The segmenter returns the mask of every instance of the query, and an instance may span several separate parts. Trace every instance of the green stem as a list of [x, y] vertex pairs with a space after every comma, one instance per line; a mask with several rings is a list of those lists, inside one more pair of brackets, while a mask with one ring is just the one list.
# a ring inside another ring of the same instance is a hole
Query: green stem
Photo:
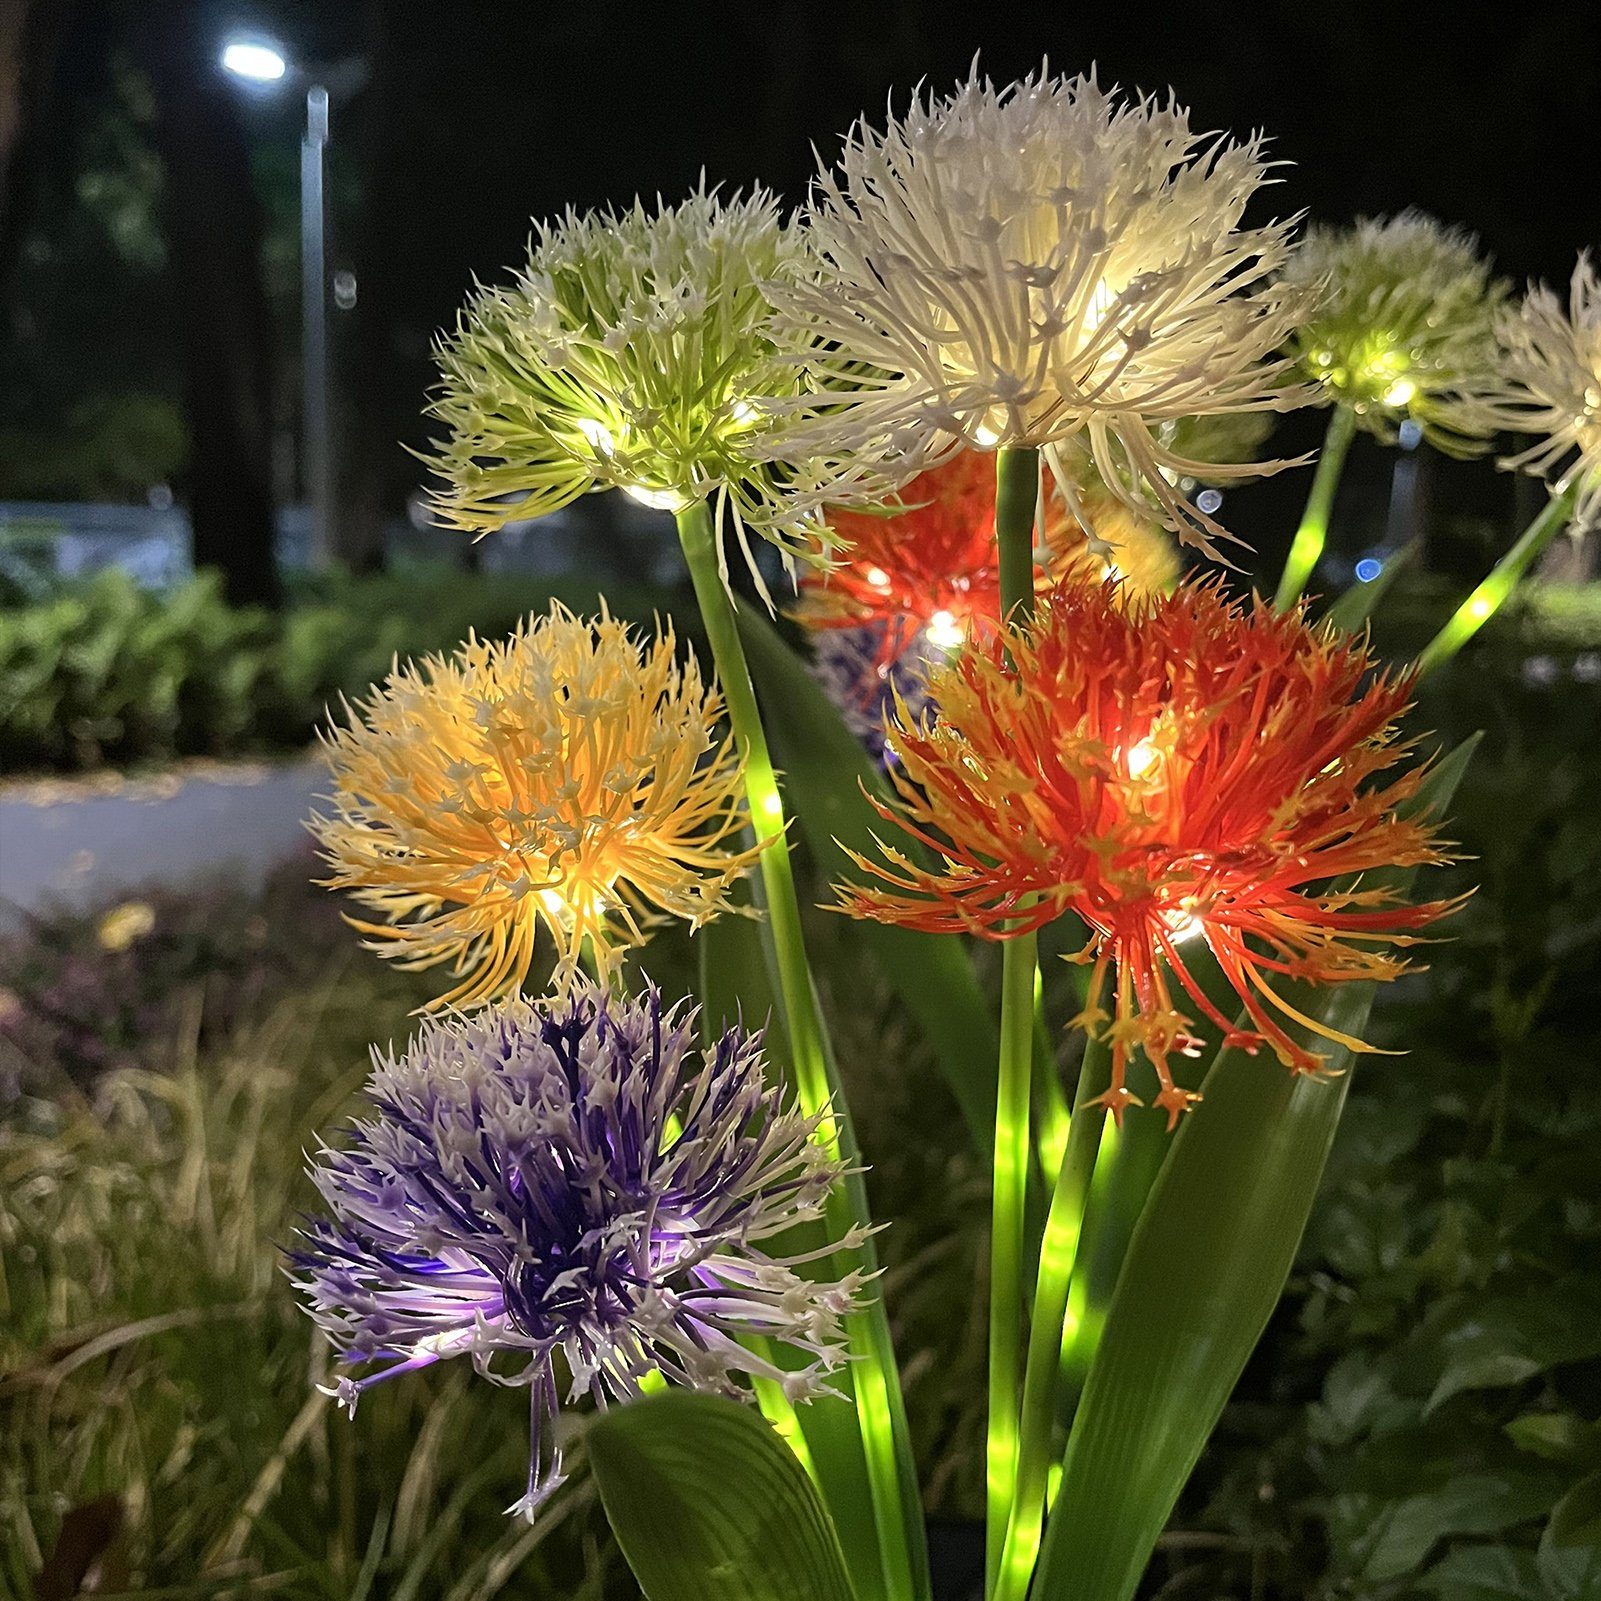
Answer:
[[1286, 611], [1299, 600], [1326, 544], [1333, 502], [1348, 450], [1355, 433], [1355, 414], [1347, 407], [1337, 404], [1333, 408], [1309, 497], [1282, 574], [1275, 600], [1277, 610]]
[[1526, 572], [1571, 517], [1573, 490], [1556, 494], [1484, 580], [1466, 598], [1417, 659], [1418, 672], [1427, 673], [1453, 657], [1511, 595]]
[[1015, 1489], [994, 1596], [996, 1601], [1024, 1601], [1041, 1542], [1057, 1409], [1056, 1398], [1064, 1325], [1090, 1191], [1106, 1119], [1105, 1107], [1092, 1102], [1106, 1087], [1106, 1047], [1094, 1040], [1087, 1049], [1073, 1108], [1066, 1150], [1057, 1176], [1042, 1243], [1024, 1381]]
[[[1022, 1265], [1026, 1247], [1026, 1207], [1030, 1152], [1030, 1107], [1038, 937], [1031, 931], [1010, 936], [1003, 945], [1001, 1016], [993, 1179], [990, 1285], [986, 1465], [986, 1576], [990, 1592], [996, 1583], [1014, 1488], [1018, 1445], [1018, 1391], [1022, 1336]], [[1024, 620], [1032, 615], [1034, 596], [1033, 532], [1039, 482], [1039, 453], [1032, 449], [1002, 449], [997, 455], [996, 522], [1003, 613], [1010, 620]]]
[[1036, 1127], [1035, 1144], [1042, 1172], [1047, 1175], [1059, 1168], [1070, 1128], [1069, 1106], [1061, 1082], [1043, 1000], [1043, 987], [1037, 965], [1036, 970], [1034, 1004], [1034, 1067], [1035, 1079], [1033, 1109]]
[[[777, 975], [799, 1103], [806, 1115], [821, 1117], [817, 1137], [847, 1165], [847, 1175], [828, 1195], [825, 1218], [831, 1240], [871, 1228], [858, 1148], [830, 1048], [807, 957], [785, 826], [785, 813], [733, 607], [720, 569], [716, 534], [708, 506], [699, 501], [677, 514], [678, 530], [737, 746], [743, 759], [747, 797], [753, 823], [767, 838], [759, 860], [768, 916], [762, 925]], [[846, 1335], [854, 1362], [851, 1375], [887, 1596], [922, 1601], [931, 1594], [921, 1508], [898, 1372], [871, 1237], [854, 1250], [837, 1252], [842, 1270], [867, 1273], [861, 1309], [846, 1320]]]

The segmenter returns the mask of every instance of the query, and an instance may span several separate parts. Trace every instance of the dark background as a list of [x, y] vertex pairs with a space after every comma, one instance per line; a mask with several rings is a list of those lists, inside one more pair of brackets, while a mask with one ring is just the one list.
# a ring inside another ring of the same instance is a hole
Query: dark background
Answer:
[[[270, 35], [301, 65], [360, 60], [367, 84], [333, 112], [330, 265], [356, 273], [358, 305], [333, 317], [341, 551], [358, 568], [377, 562], [383, 523], [399, 514], [420, 473], [399, 442], [422, 443], [431, 338], [450, 322], [476, 274], [492, 278], [519, 258], [531, 216], [713, 183], [765, 182], [798, 203], [814, 165], [862, 110], [877, 120], [920, 81], [946, 91], [975, 59], [998, 81], [1049, 64], [1152, 93], [1174, 89], [1201, 129], [1266, 130], [1284, 164], [1265, 206], [1334, 221], [1416, 205], [1476, 231], [1508, 276], [1561, 279], [1601, 229], [1594, 165], [1601, 96], [1601, 8], [1564, 1], [1483, 9], [1386, 3], [1221, 5], [887, 4], [606, 5], [365, 3], [135, 4], [125, 0], [0, 0], [0, 183], [0, 498], [142, 499], [149, 483], [167, 480], [193, 509], [201, 554], [230, 565], [233, 592], [270, 598], [272, 574], [243, 555], [262, 543], [272, 502], [295, 498], [298, 297], [296, 197], [300, 91], [250, 92], [215, 66], [222, 39], [243, 29]], [[1305, 486], [1297, 474], [1231, 500], [1229, 514], [1273, 566]], [[1455, 496], [1512, 519], [1512, 486], [1489, 471], [1449, 474]], [[1317, 417], [1286, 424], [1273, 448], [1286, 454], [1316, 443]], [[1353, 483], [1386, 473], [1378, 452], [1357, 451]]]

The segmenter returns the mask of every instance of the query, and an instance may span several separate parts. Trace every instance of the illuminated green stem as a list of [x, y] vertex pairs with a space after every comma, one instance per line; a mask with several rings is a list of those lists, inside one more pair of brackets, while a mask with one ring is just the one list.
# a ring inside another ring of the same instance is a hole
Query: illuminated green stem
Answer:
[[[1003, 945], [1000, 1039], [994, 1154], [990, 1278], [986, 1467], [987, 1583], [993, 1591], [1012, 1502], [1018, 1443], [1018, 1393], [1022, 1337], [1022, 1268], [1026, 1247], [1026, 1207], [1030, 1152], [1030, 1113], [1038, 939], [1033, 931], [1012, 936]], [[996, 523], [1003, 613], [1017, 621], [1032, 616], [1034, 595], [1033, 534], [1039, 482], [1038, 452], [1031, 449], [1002, 449], [997, 456]]]
[[1515, 590], [1525, 573], [1569, 520], [1571, 514], [1572, 490], [1555, 495], [1514, 545], [1464, 601], [1420, 655], [1417, 664], [1419, 672], [1429, 672], [1456, 654], [1480, 629]]
[[1308, 500], [1281, 577], [1275, 600], [1277, 610], [1287, 610], [1299, 600], [1326, 544], [1333, 502], [1346, 457], [1355, 432], [1355, 415], [1348, 407], [1336, 404], [1333, 409]]
[[1065, 1149], [1070, 1123], [1068, 1102], [1062, 1087], [1043, 1003], [1043, 984], [1036, 964], [1034, 995], [1034, 1092], [1035, 1144], [1041, 1169], [1047, 1175], [1058, 1169]]
[[[833, 1061], [805, 949], [800, 912], [785, 830], [785, 813], [730, 595], [720, 571], [716, 534], [708, 507], [700, 501], [677, 514], [678, 529], [734, 736], [743, 761], [748, 804], [755, 827], [767, 838], [759, 859], [768, 917], [761, 924], [773, 959], [790, 1044], [797, 1097], [805, 1114], [821, 1117], [817, 1137], [847, 1164], [847, 1175], [828, 1195], [825, 1218], [831, 1240], [871, 1227], [860, 1156]], [[924, 1601], [930, 1594], [922, 1514], [898, 1373], [880, 1283], [869, 1276], [862, 1309], [847, 1320], [846, 1332], [853, 1363], [851, 1377], [878, 1538], [885, 1591], [894, 1600]], [[876, 1275], [876, 1252], [869, 1236], [856, 1250], [838, 1252], [840, 1268]]]
[[1090, 1103], [1106, 1088], [1106, 1047], [1094, 1040], [1087, 1049], [1072, 1113], [1066, 1148], [1057, 1177], [1046, 1222], [1031, 1317], [1015, 1487], [994, 1596], [995, 1601], [1024, 1601], [1038, 1553], [1045, 1515], [1064, 1324], [1083, 1228], [1085, 1213], [1105, 1123], [1105, 1106]]

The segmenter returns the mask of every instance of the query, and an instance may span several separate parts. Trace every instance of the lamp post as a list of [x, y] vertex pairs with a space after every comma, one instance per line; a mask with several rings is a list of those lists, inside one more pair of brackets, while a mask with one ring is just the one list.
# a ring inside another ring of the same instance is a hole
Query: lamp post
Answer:
[[[306, 88], [306, 118], [300, 160], [300, 213], [302, 308], [302, 411], [301, 474], [310, 516], [310, 564], [314, 570], [326, 569], [332, 558], [333, 487], [327, 322], [328, 288], [325, 247], [325, 152], [329, 137], [329, 93], [323, 85], [312, 81]], [[267, 39], [237, 38], [226, 42], [219, 59], [224, 70], [249, 84], [268, 88], [292, 76], [289, 60], [281, 49]]]

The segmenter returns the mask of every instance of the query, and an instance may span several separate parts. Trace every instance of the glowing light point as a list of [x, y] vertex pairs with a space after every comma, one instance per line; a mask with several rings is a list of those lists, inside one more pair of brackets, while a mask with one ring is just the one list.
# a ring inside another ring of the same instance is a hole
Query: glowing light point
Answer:
[[1476, 621], [1482, 621], [1490, 615], [1494, 608], [1493, 603], [1489, 597], [1484, 595], [1479, 595], [1472, 598], [1468, 604], [1467, 609], [1469, 617]]
[[1155, 767], [1159, 760], [1159, 751], [1151, 739], [1147, 738], [1139, 741], [1129, 748], [1126, 758], [1127, 766], [1130, 776], [1136, 779], [1140, 779], [1148, 775]]
[[762, 800], [761, 809], [767, 815], [775, 818], [782, 815], [782, 802], [780, 796], [775, 792], [769, 792]]
[[865, 575], [868, 584], [875, 589], [885, 591], [890, 588], [890, 579], [884, 569], [876, 566], [869, 567]]
[[677, 513], [688, 504], [688, 500], [678, 490], [658, 488], [645, 485], [627, 485], [624, 492], [637, 502], [650, 508]]
[[930, 618], [926, 630], [926, 636], [930, 643], [942, 649], [955, 649], [963, 643], [965, 634], [962, 624], [949, 610], [937, 610]]
[[577, 428], [598, 455], [609, 457], [615, 453], [615, 440], [609, 429], [597, 419], [581, 416], [577, 421]]
[[1000, 436], [998, 431], [986, 423], [978, 425], [975, 429], [973, 437], [976, 445], [981, 449], [986, 450], [994, 448], [998, 444]]
[[1410, 379], [1404, 378], [1398, 380], [1385, 392], [1384, 401], [1387, 406], [1394, 408], [1404, 407], [1413, 399], [1417, 391], [1417, 385]]
[[287, 71], [287, 60], [279, 49], [263, 41], [234, 40], [225, 45], [220, 58], [222, 67], [231, 74], [252, 82], [269, 83], [282, 79]]
[[1373, 557], [1364, 557], [1355, 564], [1355, 576], [1358, 581], [1364, 583], [1370, 583], [1376, 580], [1383, 571], [1384, 565], [1382, 561]]

